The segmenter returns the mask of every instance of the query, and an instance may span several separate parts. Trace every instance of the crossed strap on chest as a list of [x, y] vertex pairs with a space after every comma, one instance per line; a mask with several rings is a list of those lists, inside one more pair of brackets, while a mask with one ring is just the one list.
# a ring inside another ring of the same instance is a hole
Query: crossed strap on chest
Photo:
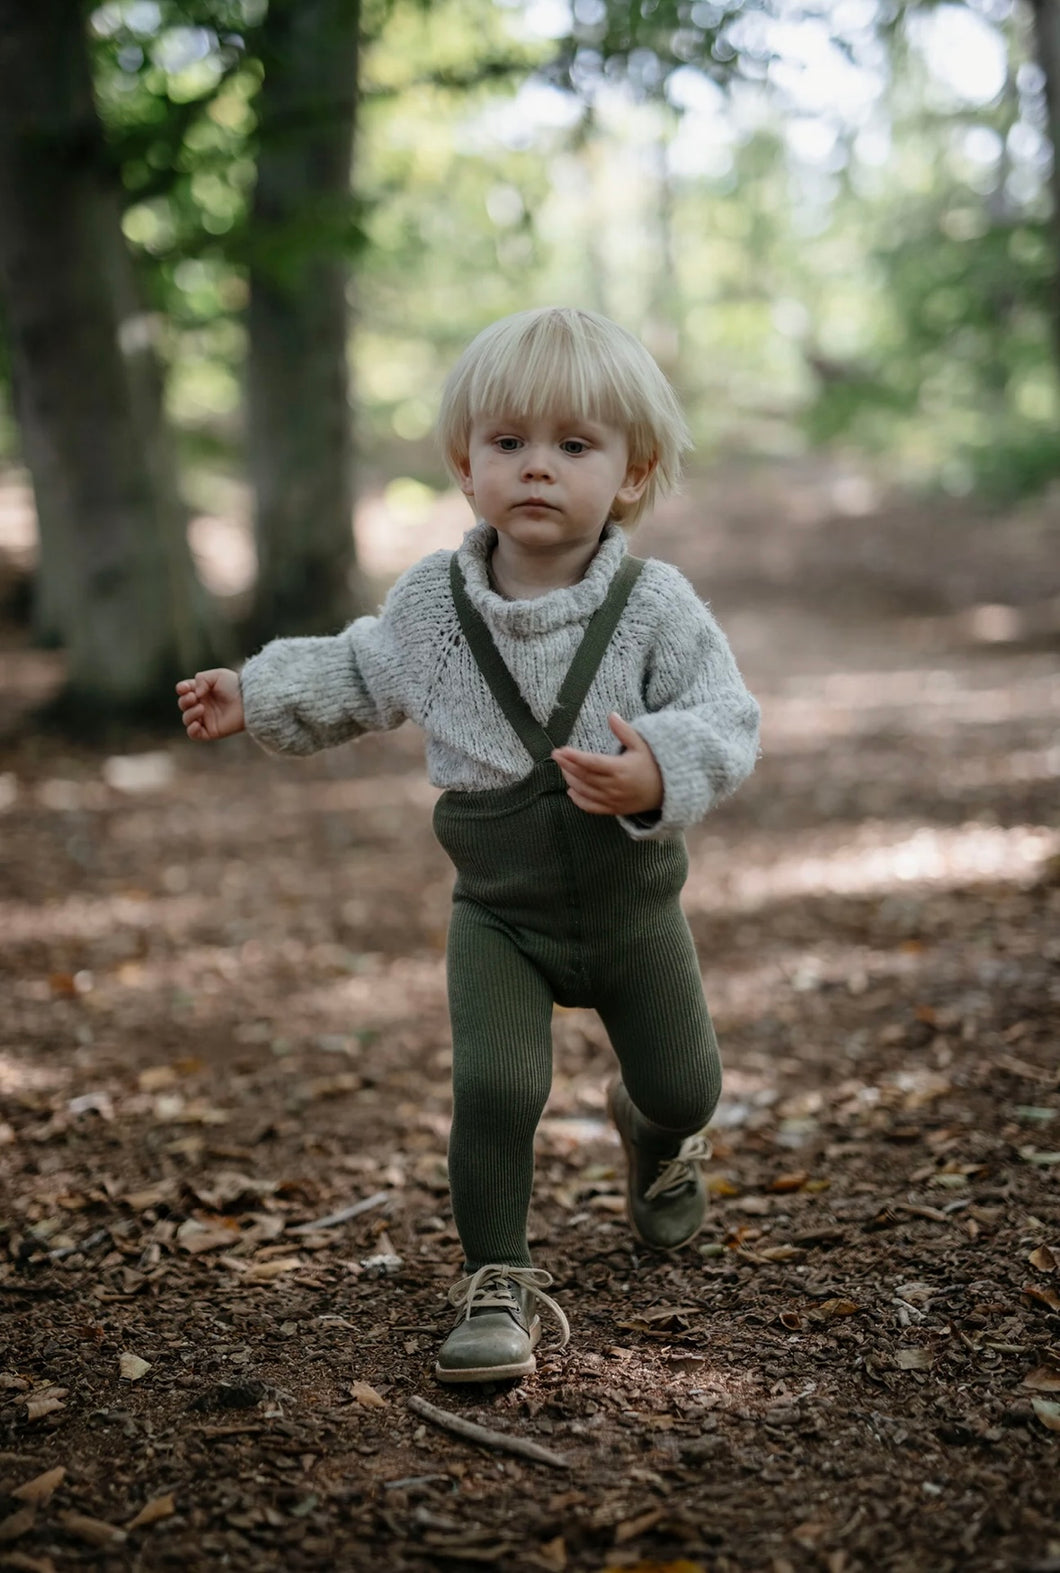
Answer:
[[548, 760], [553, 750], [567, 744], [583, 704], [644, 564], [644, 560], [630, 555], [624, 557], [599, 608], [593, 614], [562, 683], [552, 711], [544, 727], [537, 720], [501, 656], [488, 627], [468, 596], [455, 551], [450, 558], [450, 582], [461, 629], [480, 671], [498, 705], [536, 764]]

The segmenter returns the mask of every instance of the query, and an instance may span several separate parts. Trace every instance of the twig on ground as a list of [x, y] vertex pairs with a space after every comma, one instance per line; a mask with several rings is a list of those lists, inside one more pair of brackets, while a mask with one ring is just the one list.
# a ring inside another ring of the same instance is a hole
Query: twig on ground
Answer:
[[271, 1428], [259, 1423], [251, 1424], [219, 1425], [206, 1425], [193, 1428], [202, 1436], [211, 1439], [217, 1439], [245, 1435], [261, 1434]]
[[337, 1212], [309, 1222], [289, 1228], [286, 1233], [298, 1235], [310, 1233], [316, 1230], [331, 1227], [347, 1221], [386, 1202], [390, 1196], [390, 1191], [380, 1191], [367, 1198]]
[[403, 1489], [438, 1482], [449, 1485], [453, 1490], [458, 1488], [456, 1480], [451, 1475], [439, 1474], [423, 1474], [425, 1475], [410, 1476], [383, 1482], [383, 1490]]
[[461, 1437], [496, 1449], [511, 1452], [537, 1462], [564, 1469], [571, 1467], [569, 1459], [530, 1440], [495, 1431], [436, 1407], [418, 1395], [411, 1395], [408, 1400], [409, 1407], [428, 1421]]
[[77, 1243], [51, 1250], [48, 1254], [51, 1260], [63, 1260], [71, 1255], [90, 1250], [110, 1237], [107, 1229], [98, 1229]]

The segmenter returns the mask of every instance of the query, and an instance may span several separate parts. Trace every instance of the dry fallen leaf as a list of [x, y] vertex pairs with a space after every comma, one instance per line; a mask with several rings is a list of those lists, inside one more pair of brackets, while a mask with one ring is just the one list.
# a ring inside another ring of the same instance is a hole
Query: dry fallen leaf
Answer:
[[834, 1317], [853, 1315], [860, 1312], [861, 1307], [849, 1300], [837, 1298], [826, 1300], [811, 1310], [810, 1315], [812, 1319], [826, 1319]]
[[151, 1363], [132, 1353], [123, 1350], [119, 1358], [120, 1378], [129, 1381], [136, 1381], [142, 1378], [151, 1368]]
[[154, 1100], [153, 1114], [156, 1123], [216, 1125], [227, 1124], [230, 1118], [229, 1112], [213, 1105], [206, 1098], [185, 1099], [184, 1095], [179, 1093], [160, 1093]]
[[64, 1467], [59, 1466], [37, 1476], [12, 1491], [10, 1495], [23, 1502], [41, 1506], [48, 1501], [64, 1478], [66, 1471]]
[[220, 1212], [241, 1201], [249, 1201], [274, 1194], [277, 1189], [277, 1181], [255, 1179], [235, 1170], [219, 1170], [209, 1180], [185, 1182], [186, 1188], [206, 1207], [215, 1212]]
[[67, 1389], [55, 1389], [50, 1392], [40, 1394], [26, 1400], [27, 1417], [29, 1421], [35, 1421], [65, 1407], [63, 1402]]
[[1025, 1285], [1022, 1290], [1022, 1294], [1047, 1306], [1054, 1311], [1060, 1311], [1060, 1292], [1050, 1288], [1040, 1288], [1035, 1285]]
[[363, 1382], [355, 1382], [349, 1386], [350, 1395], [360, 1404], [366, 1407], [386, 1407], [386, 1401], [370, 1384]]
[[170, 1201], [174, 1195], [175, 1187], [172, 1182], [164, 1181], [147, 1188], [125, 1194], [122, 1199], [134, 1211], [140, 1212]]
[[1060, 1403], [1046, 1399], [1032, 1398], [1032, 1406], [1038, 1418], [1044, 1426], [1051, 1431], [1060, 1432]]
[[175, 1501], [173, 1493], [168, 1493], [150, 1500], [129, 1523], [126, 1527], [127, 1531], [146, 1526], [165, 1518], [171, 1516], [175, 1513]]
[[19, 1570], [19, 1573], [55, 1573], [55, 1565], [49, 1556], [34, 1557], [22, 1552], [13, 1551], [5, 1554], [0, 1561], [0, 1566], [10, 1569]]
[[567, 1555], [565, 1542], [561, 1535], [543, 1544], [526, 1559], [533, 1567], [542, 1569], [546, 1573], [565, 1573], [567, 1566]]
[[685, 1353], [675, 1353], [667, 1358], [665, 1364], [669, 1370], [677, 1372], [687, 1372], [697, 1370], [706, 1363], [706, 1356], [690, 1352]]
[[[264, 1282], [270, 1281], [290, 1272], [299, 1270], [304, 1264], [299, 1256], [286, 1256], [264, 1261], [254, 1261], [246, 1269], [245, 1278], [251, 1281]], [[232, 1259], [225, 1259], [225, 1265], [233, 1266]]]
[[645, 1511], [640, 1514], [617, 1525], [614, 1532], [614, 1544], [619, 1545], [637, 1537], [660, 1522], [666, 1512], [665, 1508], [657, 1507]]
[[176, 1234], [176, 1242], [181, 1249], [193, 1255], [197, 1255], [218, 1249], [230, 1249], [239, 1235], [238, 1225], [234, 1220], [230, 1222], [224, 1221], [208, 1226], [190, 1219], [180, 1225]]
[[60, 1521], [65, 1529], [76, 1538], [102, 1549], [114, 1548], [124, 1543], [127, 1537], [124, 1530], [103, 1521], [72, 1511], [68, 1511], [60, 1514]]
[[895, 1364], [902, 1370], [926, 1370], [931, 1368], [932, 1362], [932, 1356], [930, 1350], [922, 1347], [903, 1347], [896, 1350], [894, 1356]]
[[750, 1195], [741, 1197], [733, 1203], [736, 1210], [750, 1216], [771, 1216], [775, 1210], [773, 1202], [769, 1196]]
[[33, 1526], [36, 1516], [36, 1505], [27, 1505], [0, 1521], [0, 1543], [8, 1543], [18, 1538]]
[[1040, 1366], [1029, 1372], [1023, 1379], [1022, 1386], [1043, 1392], [1060, 1392], [1060, 1370], [1045, 1366]]
[[1045, 1272], [1056, 1271], [1060, 1266], [1060, 1261], [1053, 1250], [1047, 1245], [1042, 1245], [1029, 1254], [1028, 1260], [1036, 1269]]
[[594, 1210], [620, 1215], [626, 1211], [626, 1201], [624, 1196], [617, 1194], [601, 1193], [588, 1198], [588, 1206]]
[[174, 1085], [178, 1079], [178, 1072], [172, 1064], [164, 1064], [145, 1068], [138, 1074], [138, 1084], [141, 1091], [147, 1093], [155, 1093]]
[[821, 1538], [828, 1528], [825, 1522], [809, 1520], [791, 1530], [791, 1537], [807, 1549], [812, 1549]]

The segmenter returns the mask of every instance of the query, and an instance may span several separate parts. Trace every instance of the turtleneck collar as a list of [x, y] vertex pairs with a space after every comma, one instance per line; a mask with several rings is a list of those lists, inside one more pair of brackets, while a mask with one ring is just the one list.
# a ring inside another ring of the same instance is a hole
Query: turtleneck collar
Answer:
[[568, 624], [585, 622], [602, 603], [612, 580], [627, 550], [625, 535], [621, 528], [611, 522], [606, 525], [597, 550], [581, 580], [572, 586], [561, 587], [531, 599], [509, 600], [496, 592], [490, 584], [488, 569], [489, 558], [497, 539], [496, 531], [482, 520], [466, 534], [458, 553], [458, 561], [463, 573], [468, 596], [487, 624], [515, 637], [527, 637], [551, 632]]

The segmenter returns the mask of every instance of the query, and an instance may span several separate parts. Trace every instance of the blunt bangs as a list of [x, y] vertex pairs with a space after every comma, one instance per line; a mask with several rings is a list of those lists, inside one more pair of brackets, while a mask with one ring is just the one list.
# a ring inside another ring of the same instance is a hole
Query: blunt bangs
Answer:
[[644, 495], [620, 522], [630, 526], [678, 483], [682, 452], [692, 444], [675, 394], [650, 354], [631, 333], [596, 313], [568, 308], [543, 308], [510, 315], [482, 331], [465, 351], [447, 381], [437, 430], [448, 466], [455, 475], [459, 461], [466, 459], [471, 424], [483, 416], [588, 420], [610, 425], [625, 433], [631, 463], [656, 462]]

